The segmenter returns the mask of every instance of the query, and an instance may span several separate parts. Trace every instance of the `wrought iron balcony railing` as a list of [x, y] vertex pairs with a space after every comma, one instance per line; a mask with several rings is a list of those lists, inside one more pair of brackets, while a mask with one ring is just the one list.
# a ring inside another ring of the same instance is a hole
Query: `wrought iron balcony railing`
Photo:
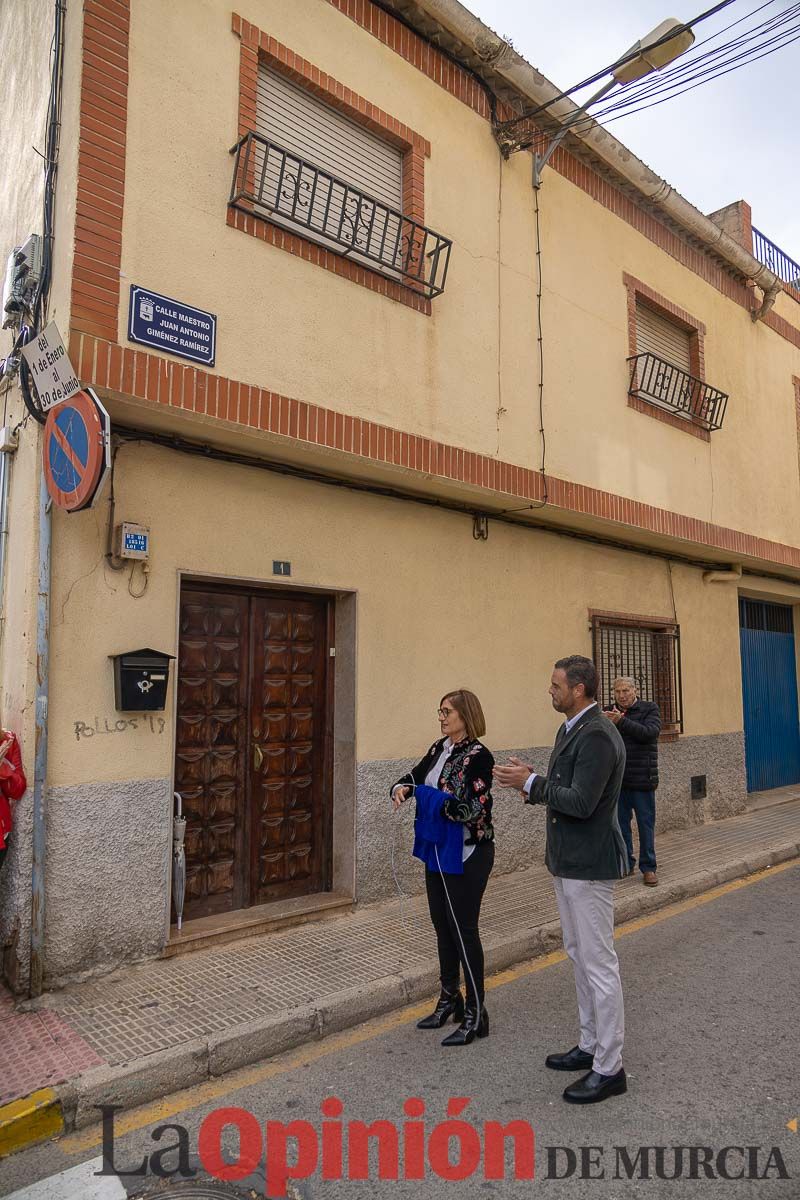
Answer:
[[752, 227], [754, 257], [770, 269], [784, 282], [796, 290], [800, 292], [800, 265], [791, 258], [760, 231]]
[[687, 372], [651, 353], [644, 353], [628, 358], [631, 367], [630, 394], [664, 407], [688, 419], [692, 419], [708, 430], [720, 429], [724, 418], [728, 399], [727, 394], [692, 376]]
[[431, 299], [444, 291], [452, 242], [446, 238], [319, 167], [254, 132], [248, 132], [232, 149], [236, 159], [229, 204], [308, 235], [316, 242], [365, 265]]

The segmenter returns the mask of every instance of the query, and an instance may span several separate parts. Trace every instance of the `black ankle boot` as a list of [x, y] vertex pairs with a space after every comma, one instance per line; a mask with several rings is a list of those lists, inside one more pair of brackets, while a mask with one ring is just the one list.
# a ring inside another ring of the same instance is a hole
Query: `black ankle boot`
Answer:
[[440, 1029], [448, 1020], [452, 1016], [455, 1021], [459, 1022], [463, 1020], [465, 1012], [464, 999], [460, 990], [453, 993], [442, 990], [433, 1013], [418, 1022], [416, 1028], [425, 1029]]
[[477, 1007], [473, 1004], [467, 1004], [463, 1021], [458, 1028], [442, 1041], [442, 1046], [461, 1046], [470, 1044], [476, 1037], [481, 1038], [487, 1037], [489, 1032], [489, 1023], [487, 1009], [482, 1005], [478, 1016]]

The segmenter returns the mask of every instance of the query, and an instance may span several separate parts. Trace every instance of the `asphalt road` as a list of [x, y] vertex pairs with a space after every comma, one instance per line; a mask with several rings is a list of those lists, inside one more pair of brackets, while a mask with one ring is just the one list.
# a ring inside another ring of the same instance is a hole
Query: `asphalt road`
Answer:
[[[576, 1040], [576, 1011], [571, 966], [563, 960], [543, 967], [531, 963], [498, 979], [488, 995], [490, 1038], [461, 1049], [441, 1049], [440, 1034], [416, 1031], [417, 1010], [409, 1010], [288, 1055], [261, 1070], [264, 1077], [241, 1087], [242, 1074], [218, 1082], [216, 1097], [202, 1104], [195, 1090], [170, 1099], [166, 1116], [152, 1108], [137, 1113], [140, 1127], [119, 1138], [114, 1151], [117, 1168], [133, 1167], [179, 1138], [173, 1129], [153, 1140], [152, 1131], [165, 1121], [185, 1126], [190, 1166], [198, 1167], [198, 1128], [211, 1110], [232, 1105], [253, 1114], [258, 1158], [265, 1122], [304, 1121], [309, 1155], [321, 1144], [322, 1102], [339, 1099], [342, 1113], [328, 1112], [328, 1164], [335, 1175], [335, 1134], [351, 1122], [385, 1120], [403, 1132], [405, 1101], [416, 1097], [424, 1103], [427, 1146], [442, 1173], [447, 1171], [444, 1132], [431, 1136], [453, 1097], [470, 1098], [460, 1117], [471, 1125], [462, 1142], [466, 1154], [478, 1155], [474, 1172], [459, 1182], [439, 1177], [427, 1161], [422, 1180], [404, 1180], [402, 1153], [399, 1180], [378, 1180], [377, 1154], [370, 1155], [368, 1181], [322, 1180], [320, 1169], [287, 1185], [291, 1200], [418, 1196], [434, 1199], [539, 1195], [559, 1200], [622, 1200], [629, 1197], [800, 1197], [800, 1135], [786, 1126], [800, 1115], [800, 1033], [798, 1026], [800, 865], [791, 865], [705, 903], [702, 897], [656, 915], [618, 940], [625, 995], [628, 1094], [585, 1109], [563, 1103], [560, 1090], [573, 1078], [544, 1068], [546, 1053], [569, 1048]], [[97, 1157], [101, 1146], [84, 1132], [0, 1162], [0, 1196]], [[504, 1161], [490, 1151], [485, 1122], [514, 1122], [535, 1132], [535, 1179], [515, 1180], [510, 1146]], [[122, 1177], [129, 1195], [149, 1194], [157, 1178]], [[264, 1163], [235, 1187], [246, 1195], [249, 1187], [264, 1195]], [[68, 1185], [54, 1189], [31, 1192], [31, 1198], [72, 1195]], [[222, 1144], [235, 1159], [239, 1141], [229, 1128]], [[278, 1130], [274, 1135], [273, 1184], [279, 1180]], [[164, 1170], [177, 1166], [177, 1151], [160, 1160]], [[484, 1178], [487, 1160], [506, 1178]], [[682, 1165], [673, 1147], [703, 1147], [711, 1154], [684, 1149]], [[718, 1178], [720, 1163], [731, 1174], [745, 1178]], [[721, 1157], [724, 1147], [752, 1147]], [[73, 1193], [87, 1200], [85, 1185]]]

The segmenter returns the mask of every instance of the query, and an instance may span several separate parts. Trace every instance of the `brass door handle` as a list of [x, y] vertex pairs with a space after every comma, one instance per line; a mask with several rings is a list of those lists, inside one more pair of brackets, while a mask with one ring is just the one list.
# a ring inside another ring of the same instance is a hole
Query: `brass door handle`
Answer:
[[254, 747], [254, 766], [256, 770], [260, 770], [264, 758], [263, 753], [259, 744], [255, 742]]

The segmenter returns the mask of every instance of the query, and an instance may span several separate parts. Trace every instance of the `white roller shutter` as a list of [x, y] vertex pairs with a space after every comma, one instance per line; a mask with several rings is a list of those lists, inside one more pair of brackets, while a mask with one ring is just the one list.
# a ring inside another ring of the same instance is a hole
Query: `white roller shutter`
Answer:
[[257, 96], [257, 132], [287, 150], [325, 170], [398, 211], [402, 209], [402, 155], [400, 151], [323, 102], [311, 93], [262, 64], [259, 69]]
[[651, 353], [690, 374], [690, 332], [660, 314], [637, 299], [636, 310], [636, 354]]

